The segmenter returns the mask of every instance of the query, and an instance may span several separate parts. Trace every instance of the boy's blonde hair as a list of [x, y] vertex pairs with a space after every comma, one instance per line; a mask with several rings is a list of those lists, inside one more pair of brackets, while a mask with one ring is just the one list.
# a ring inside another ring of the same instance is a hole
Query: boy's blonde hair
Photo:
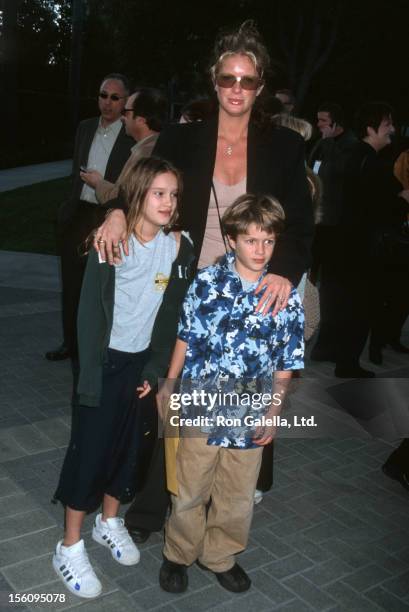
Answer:
[[229, 236], [235, 240], [239, 234], [243, 234], [247, 233], [248, 227], [253, 223], [262, 230], [272, 234], [278, 235], [283, 231], [285, 222], [285, 214], [280, 202], [271, 196], [265, 195], [260, 196], [249, 194], [244, 194], [235, 200], [235, 201], [224, 213], [221, 221], [222, 229], [225, 235]]

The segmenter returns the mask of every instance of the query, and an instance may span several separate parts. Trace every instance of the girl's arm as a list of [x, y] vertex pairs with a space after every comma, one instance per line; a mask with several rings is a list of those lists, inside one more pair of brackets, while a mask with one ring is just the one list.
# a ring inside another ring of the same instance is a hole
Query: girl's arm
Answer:
[[184, 364], [187, 347], [187, 343], [177, 338], [174, 349], [172, 355], [168, 373], [167, 375], [167, 379], [173, 379], [178, 378], [182, 370]]

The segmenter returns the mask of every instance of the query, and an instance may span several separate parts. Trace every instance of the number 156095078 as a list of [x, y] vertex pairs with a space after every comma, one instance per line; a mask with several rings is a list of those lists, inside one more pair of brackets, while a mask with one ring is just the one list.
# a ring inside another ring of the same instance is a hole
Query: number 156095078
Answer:
[[58, 602], [63, 603], [66, 601], [66, 595], [62, 593], [29, 593], [8, 593], [8, 600], [9, 604], [18, 603], [54, 603]]

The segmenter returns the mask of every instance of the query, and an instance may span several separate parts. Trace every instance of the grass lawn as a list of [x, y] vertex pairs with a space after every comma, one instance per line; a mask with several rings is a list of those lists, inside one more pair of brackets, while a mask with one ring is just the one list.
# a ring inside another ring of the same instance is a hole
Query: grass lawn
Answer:
[[56, 233], [56, 225], [58, 209], [62, 202], [68, 198], [71, 186], [71, 179], [67, 177], [32, 185], [5, 192], [0, 193], [0, 249], [48, 254], [57, 254]]

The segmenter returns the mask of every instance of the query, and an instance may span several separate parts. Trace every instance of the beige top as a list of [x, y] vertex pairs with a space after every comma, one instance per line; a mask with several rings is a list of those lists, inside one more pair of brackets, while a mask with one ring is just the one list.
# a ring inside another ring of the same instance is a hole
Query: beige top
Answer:
[[104, 179], [98, 183], [95, 190], [96, 198], [100, 204], [104, 204], [110, 200], [115, 198], [118, 196], [119, 186], [128, 168], [136, 162], [139, 158], [146, 157], [150, 157], [150, 156], [158, 138], [158, 134], [153, 134], [140, 141], [131, 148], [131, 153], [120, 174], [115, 184]]
[[[221, 232], [218, 214], [216, 204], [214, 197], [213, 190], [211, 190], [207, 220], [202, 248], [198, 265], [198, 269], [215, 264], [220, 257], [225, 254], [225, 248]], [[213, 182], [215, 189], [219, 206], [220, 218], [222, 218], [225, 211], [238, 197], [246, 193], [246, 177], [234, 185], [226, 185], [213, 177]]]

